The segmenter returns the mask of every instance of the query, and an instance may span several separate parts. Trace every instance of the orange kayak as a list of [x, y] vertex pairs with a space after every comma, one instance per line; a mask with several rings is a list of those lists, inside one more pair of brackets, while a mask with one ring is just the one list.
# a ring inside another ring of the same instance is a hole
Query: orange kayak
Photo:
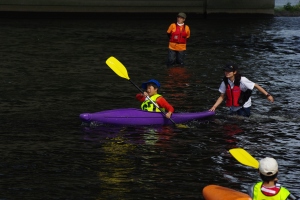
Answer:
[[244, 193], [228, 188], [216, 185], [209, 185], [203, 188], [203, 195], [205, 200], [252, 200], [250, 196]]

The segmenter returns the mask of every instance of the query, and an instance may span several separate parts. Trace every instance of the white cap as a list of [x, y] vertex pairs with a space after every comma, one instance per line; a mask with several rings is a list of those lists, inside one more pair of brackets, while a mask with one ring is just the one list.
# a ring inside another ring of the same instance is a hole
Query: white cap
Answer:
[[268, 157], [261, 159], [259, 162], [259, 172], [264, 175], [267, 176], [271, 176], [277, 173], [278, 171], [278, 165], [277, 161], [273, 158]]

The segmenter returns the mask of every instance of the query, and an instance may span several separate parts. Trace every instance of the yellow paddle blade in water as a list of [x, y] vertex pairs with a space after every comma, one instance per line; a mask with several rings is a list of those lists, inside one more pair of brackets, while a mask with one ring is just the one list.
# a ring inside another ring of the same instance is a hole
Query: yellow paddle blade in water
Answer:
[[106, 64], [119, 76], [128, 80], [130, 79], [128, 75], [128, 74], [127, 70], [123, 64], [114, 57], [112, 56], [110, 57], [106, 60]]
[[254, 167], [252, 168], [258, 169], [259, 167], [259, 162], [253, 157], [245, 150], [241, 148], [233, 148], [235, 149], [230, 149], [229, 151], [234, 158], [242, 164], [246, 165], [247, 166]]

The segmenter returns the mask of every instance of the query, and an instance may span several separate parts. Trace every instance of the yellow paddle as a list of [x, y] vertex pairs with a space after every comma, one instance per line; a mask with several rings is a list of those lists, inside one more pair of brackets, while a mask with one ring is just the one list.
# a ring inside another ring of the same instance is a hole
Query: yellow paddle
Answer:
[[[142, 93], [144, 93], [136, 84], [131, 81], [128, 75], [127, 70], [123, 64], [118, 60], [115, 57], [111, 56], [106, 60], [106, 64], [119, 76], [128, 80]], [[159, 108], [157, 104], [152, 101], [152, 99], [148, 98], [161, 112], [166, 118], [166, 113], [160, 108]], [[175, 125], [179, 126], [170, 118], [168, 119]], [[187, 127], [182, 127], [185, 125], [180, 125], [180, 127], [185, 128]]]
[[[230, 149], [229, 151], [233, 157], [241, 163], [247, 166], [254, 167], [252, 168], [258, 169], [259, 167], [259, 162], [253, 157], [245, 150], [241, 148], [233, 148], [235, 149]], [[298, 199], [298, 198], [291, 194], [289, 194], [289, 198], [287, 199], [291, 199], [295, 200]]]
[[258, 169], [259, 167], [259, 162], [253, 157], [245, 150], [241, 148], [234, 148], [229, 150], [230, 154], [238, 161], [242, 164], [246, 165], [247, 166], [254, 167], [252, 168]]

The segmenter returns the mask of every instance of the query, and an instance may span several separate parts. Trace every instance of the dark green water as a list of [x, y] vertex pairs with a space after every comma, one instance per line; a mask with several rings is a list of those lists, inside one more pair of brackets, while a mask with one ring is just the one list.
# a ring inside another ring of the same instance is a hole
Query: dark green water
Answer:
[[[1, 43], [0, 56], [0, 109], [0, 200], [22, 199], [202, 199], [202, 188], [210, 184], [217, 184], [245, 192], [248, 186], [259, 180], [256, 170], [241, 165], [227, 152], [230, 148], [243, 147], [257, 159], [267, 156], [271, 156], [277, 159], [279, 164], [279, 181], [296, 196], [300, 196], [298, 179], [300, 172], [298, 165], [300, 121], [299, 116], [300, 22], [300, 17], [289, 17], [265, 19], [186, 19], [192, 33], [188, 46], [185, 68], [166, 68], [164, 64], [167, 54], [167, 41], [166, 30], [173, 19], [143, 19], [139, 16], [135, 19], [0, 19], [0, 39]], [[139, 107], [133, 96], [138, 92], [126, 79], [120, 78], [104, 63], [109, 56], [115, 56], [125, 65], [132, 81], [138, 84], [151, 78], [159, 80], [163, 86], [161, 92], [175, 108], [179, 112], [190, 112], [207, 110], [213, 105], [219, 94], [218, 90], [223, 74], [221, 66], [230, 60], [241, 64], [241, 71], [246, 77], [262, 86], [274, 96], [275, 101], [272, 105], [256, 90], [253, 95], [252, 117], [248, 119], [238, 119], [227, 117], [227, 110], [224, 105], [219, 107], [216, 116], [210, 121], [189, 123], [190, 129], [182, 129], [170, 126], [160, 127], [124, 127], [88, 126], [79, 120], [79, 114], [116, 108]]]

